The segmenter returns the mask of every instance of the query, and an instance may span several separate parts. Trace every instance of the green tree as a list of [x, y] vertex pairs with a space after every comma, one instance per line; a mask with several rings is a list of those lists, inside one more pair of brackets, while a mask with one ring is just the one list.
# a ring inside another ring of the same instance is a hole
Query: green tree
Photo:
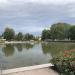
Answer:
[[51, 39], [51, 34], [50, 30], [43, 30], [42, 33], [42, 40], [49, 39]]
[[4, 39], [9, 40], [13, 40], [15, 35], [15, 31], [11, 28], [7, 28], [9, 27], [5, 28], [5, 30], [3, 34]]
[[71, 40], [75, 40], [75, 26], [72, 26], [69, 31], [69, 36]]
[[22, 32], [19, 32], [15, 37], [16, 40], [18, 41], [22, 41], [23, 37], [23, 36]]
[[23, 40], [29, 40], [27, 41], [32, 40], [34, 39], [34, 36], [31, 34], [28, 33], [24, 35]]
[[57, 24], [53, 24], [50, 29], [51, 31], [51, 32], [52, 39], [60, 39], [60, 40], [64, 39], [69, 38], [68, 34], [69, 36], [69, 30], [71, 26], [69, 25], [71, 24], [63, 23], [55, 23]]

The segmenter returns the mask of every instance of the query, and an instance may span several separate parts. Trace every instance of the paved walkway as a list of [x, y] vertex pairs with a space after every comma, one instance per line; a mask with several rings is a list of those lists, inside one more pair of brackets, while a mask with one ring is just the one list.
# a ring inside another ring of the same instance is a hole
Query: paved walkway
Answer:
[[58, 73], [53, 70], [49, 68], [41, 68], [43, 69], [38, 69], [26, 71], [14, 73], [8, 74], [5, 75], [60, 75]]

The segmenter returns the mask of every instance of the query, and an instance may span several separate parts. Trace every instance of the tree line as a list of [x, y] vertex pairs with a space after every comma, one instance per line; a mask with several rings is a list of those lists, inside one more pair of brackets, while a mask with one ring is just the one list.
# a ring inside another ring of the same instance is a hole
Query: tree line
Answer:
[[45, 29], [42, 31], [42, 37], [41, 35], [42, 40], [48, 40], [46, 39], [57, 40], [67, 40], [65, 39], [70, 40], [75, 40], [75, 25], [73, 25], [65, 23], [58, 23], [51, 25], [51, 26], [49, 30]]
[[2, 35], [3, 38], [9, 41], [13, 40], [20, 41], [27, 41], [35, 39], [35, 37], [31, 34], [28, 33], [24, 34], [21, 32], [20, 32], [16, 34], [14, 30], [14, 29], [8, 27], [6, 28], [5, 29]]
[[[75, 25], [73, 25], [66, 23], [58, 23], [51, 25], [52, 26], [48, 29], [49, 30], [45, 29], [42, 31], [42, 35], [41, 36], [42, 40], [48, 40], [46, 39], [55, 40], [66, 40], [64, 39], [71, 40], [75, 40]], [[7, 27], [6, 29], [5, 27], [4, 33], [3, 31], [2, 36], [0, 36], [1, 37], [2, 37], [7, 40], [9, 41], [13, 40], [22, 41], [26, 41], [29, 40], [27, 41], [32, 40], [38, 40], [39, 37], [35, 37], [34, 35], [28, 33], [24, 34], [22, 32], [18, 32], [17, 35], [14, 30], [14, 29]]]

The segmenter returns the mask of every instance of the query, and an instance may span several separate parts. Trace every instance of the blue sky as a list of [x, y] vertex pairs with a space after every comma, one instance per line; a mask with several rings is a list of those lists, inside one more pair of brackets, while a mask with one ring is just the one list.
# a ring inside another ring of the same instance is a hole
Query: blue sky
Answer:
[[3, 32], [5, 27], [11, 27], [15, 29], [16, 33], [20, 32], [27, 33], [31, 33], [35, 35], [40, 35], [42, 30], [45, 28], [47, 28], [51, 26], [51, 24], [59, 22], [64, 22], [72, 24], [75, 24], [75, 0], [0, 0], [0, 35]]

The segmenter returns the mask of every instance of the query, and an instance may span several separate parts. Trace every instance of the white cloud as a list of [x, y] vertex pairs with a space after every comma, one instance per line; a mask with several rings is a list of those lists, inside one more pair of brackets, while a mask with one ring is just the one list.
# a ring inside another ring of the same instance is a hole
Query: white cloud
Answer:
[[0, 0], [0, 3], [8, 3], [8, 0]]
[[60, 4], [64, 5], [62, 4], [68, 4], [75, 3], [75, 0], [0, 0], [0, 4], [2, 5], [3, 4], [8, 4], [9, 3], [14, 4], [14, 3], [18, 4], [19, 2], [19, 4], [24, 3], [33, 3], [46, 4], [53, 4], [62, 5]]
[[26, 0], [29, 2], [33, 2], [31, 3], [35, 2], [33, 3], [45, 4], [51, 4], [60, 5], [72, 3], [75, 3], [75, 0]]
[[[0, 13], [1, 13], [0, 16], [3, 17], [8, 17], [6, 16], [11, 17], [24, 17], [22, 16], [26, 17], [27, 15], [27, 17], [32, 16], [33, 16], [33, 17], [37, 15], [38, 16], [44, 16], [42, 17], [46, 16], [57, 17], [58, 16], [59, 18], [62, 14], [64, 18], [64, 16], [67, 17], [75, 17], [75, 0], [0, 0], [0, 10], [1, 8]], [[43, 5], [44, 4], [46, 5]]]
[[[23, 30], [31, 32], [40, 32], [47, 26], [53, 23], [61, 21], [74, 22], [71, 20], [75, 19], [75, 0], [0, 0], [0, 26], [7, 24], [8, 24], [12, 25], [13, 28], [13, 25], [15, 29], [19, 31], [20, 30], [22, 31]], [[39, 26], [43, 25], [42, 26], [42, 27]]]

